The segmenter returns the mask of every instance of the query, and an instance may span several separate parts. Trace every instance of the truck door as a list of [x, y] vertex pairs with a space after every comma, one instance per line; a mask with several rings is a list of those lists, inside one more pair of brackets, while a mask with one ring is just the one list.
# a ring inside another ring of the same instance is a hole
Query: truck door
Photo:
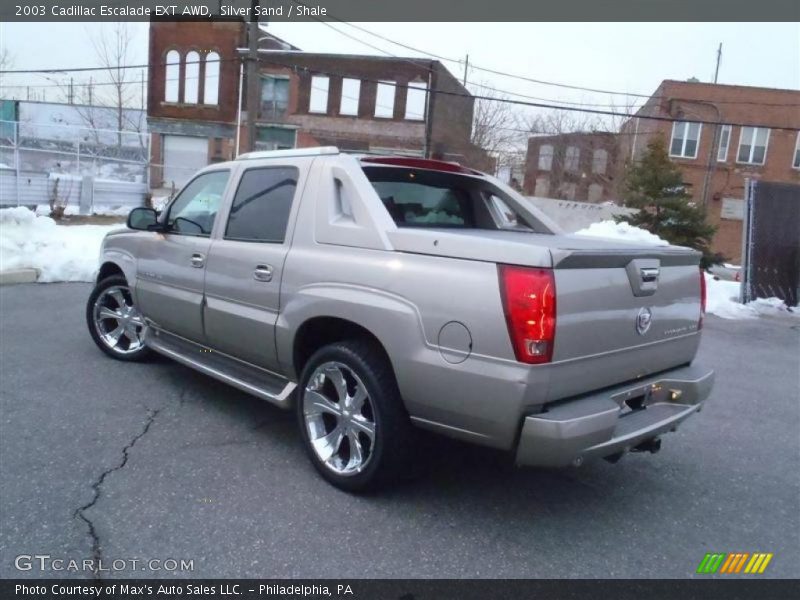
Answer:
[[213, 349], [269, 370], [280, 372], [275, 343], [275, 328], [280, 307], [280, 288], [282, 271], [290, 243], [289, 233], [303, 173], [296, 162], [291, 161], [243, 169], [232, 203], [224, 216], [226, 222], [220, 227], [221, 235], [216, 235], [209, 252], [206, 268], [204, 320], [207, 344]]
[[210, 236], [230, 174], [228, 169], [201, 173], [183, 189], [171, 204], [165, 218], [169, 229], [165, 232], [154, 232], [142, 241], [139, 252], [136, 285], [137, 301], [144, 315], [155, 323], [160, 328], [197, 342], [203, 342], [202, 303], [204, 279], [207, 256], [211, 241]]

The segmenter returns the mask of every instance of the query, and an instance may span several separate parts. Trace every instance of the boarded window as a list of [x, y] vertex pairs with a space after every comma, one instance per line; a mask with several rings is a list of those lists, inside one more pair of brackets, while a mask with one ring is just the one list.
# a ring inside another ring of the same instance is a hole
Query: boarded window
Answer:
[[409, 82], [407, 90], [407, 94], [405, 119], [412, 120], [424, 120], [427, 93], [427, 85], [423, 82]]
[[550, 171], [552, 168], [554, 150], [552, 145], [547, 144], [540, 146], [539, 153], [538, 166], [539, 170], [545, 170]]
[[598, 202], [602, 199], [603, 195], [603, 185], [596, 183], [591, 183], [588, 188], [588, 198], [587, 198], [589, 202]]
[[224, 239], [245, 241], [283, 243], [285, 236], [290, 212], [298, 180], [298, 170], [294, 167], [272, 167], [247, 170], [242, 176], [231, 209]]
[[206, 55], [205, 64], [204, 91], [203, 103], [209, 105], [218, 105], [219, 89], [220, 61], [219, 53], [211, 52]]
[[164, 100], [167, 102], [179, 102], [180, 54], [175, 50], [170, 50], [166, 56], [165, 79], [165, 93]]
[[328, 106], [329, 77], [325, 76], [312, 76], [311, 81], [309, 112], [327, 114]]
[[548, 197], [550, 192], [550, 182], [549, 178], [545, 177], [540, 177], [536, 179], [534, 192], [534, 196], [541, 197]]
[[571, 172], [577, 172], [579, 168], [580, 154], [580, 149], [575, 146], [568, 146], [565, 153], [564, 170]]
[[200, 56], [198, 52], [194, 51], [190, 51], [186, 56], [185, 75], [184, 102], [188, 104], [196, 104], [199, 100], [199, 88]]
[[577, 187], [575, 183], [567, 182], [563, 182], [559, 187], [559, 197], [563, 199], [570, 200], [575, 200]]
[[339, 113], [342, 115], [357, 116], [360, 98], [360, 91], [361, 81], [357, 79], [345, 78], [342, 81], [342, 88]]
[[608, 156], [608, 152], [604, 149], [595, 149], [593, 153], [592, 164], [592, 172], [596, 174], [605, 174], [607, 169]]
[[376, 100], [374, 116], [382, 118], [392, 118], [394, 114], [395, 84], [389, 81], [382, 81], [377, 84], [376, 95]]

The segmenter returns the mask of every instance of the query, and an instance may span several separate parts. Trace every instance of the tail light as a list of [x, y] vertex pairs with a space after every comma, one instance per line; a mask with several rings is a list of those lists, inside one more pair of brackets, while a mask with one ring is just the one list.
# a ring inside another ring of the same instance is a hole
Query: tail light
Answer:
[[706, 280], [704, 270], [700, 267], [700, 296], [701, 310], [699, 319], [698, 324], [698, 330], [702, 329], [703, 323], [703, 318], [705, 314], [706, 310], [707, 294], [706, 284]]
[[517, 361], [530, 364], [538, 364], [550, 362], [553, 354], [556, 320], [556, 299], [554, 275], [552, 270], [503, 265], [499, 265], [499, 280], [504, 311], [510, 336]]

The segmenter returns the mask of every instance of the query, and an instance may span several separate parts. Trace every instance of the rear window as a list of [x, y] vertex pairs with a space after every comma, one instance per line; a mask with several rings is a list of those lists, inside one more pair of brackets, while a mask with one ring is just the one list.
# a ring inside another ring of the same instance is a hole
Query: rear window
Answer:
[[398, 167], [365, 167], [364, 171], [393, 220], [400, 227], [478, 229], [507, 229], [529, 231], [533, 229], [510, 206], [503, 192], [487, 181], [466, 175], [429, 170]]

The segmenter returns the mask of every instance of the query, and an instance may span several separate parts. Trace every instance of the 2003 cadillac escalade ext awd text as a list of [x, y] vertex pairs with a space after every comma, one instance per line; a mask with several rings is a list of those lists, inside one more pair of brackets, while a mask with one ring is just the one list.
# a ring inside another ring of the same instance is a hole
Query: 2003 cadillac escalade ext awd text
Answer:
[[285, 408], [296, 407], [303, 442], [315, 467], [330, 483], [353, 491], [387, 482], [407, 464], [416, 426], [479, 444], [513, 451], [520, 465], [556, 466], [578, 465], [589, 457], [617, 458], [628, 450], [658, 450], [661, 435], [698, 410], [710, 392], [714, 373], [693, 363], [703, 322], [704, 286], [697, 252], [686, 248], [642, 246], [566, 235], [520, 195], [493, 177], [448, 162], [396, 157], [357, 157], [328, 148], [248, 153], [232, 162], [212, 165], [199, 172], [161, 213], [144, 207], [131, 211], [127, 229], [109, 234], [104, 241], [97, 283], [87, 305], [87, 322], [94, 341], [105, 353], [120, 360], [140, 360], [155, 351]]

